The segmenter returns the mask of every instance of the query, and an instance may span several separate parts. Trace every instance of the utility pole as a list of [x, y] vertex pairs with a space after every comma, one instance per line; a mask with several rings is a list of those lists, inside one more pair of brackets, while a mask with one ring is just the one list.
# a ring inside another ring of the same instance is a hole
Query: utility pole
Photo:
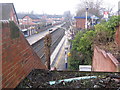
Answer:
[[50, 55], [51, 55], [50, 51], [51, 43], [52, 43], [51, 34], [50, 33], [48, 34], [44, 37], [44, 50], [45, 48], [44, 52], [45, 50], [46, 63], [47, 68], [50, 70]]
[[86, 17], [85, 26], [86, 30], [88, 28], [87, 25], [87, 20], [88, 12], [88, 8], [86, 8]]

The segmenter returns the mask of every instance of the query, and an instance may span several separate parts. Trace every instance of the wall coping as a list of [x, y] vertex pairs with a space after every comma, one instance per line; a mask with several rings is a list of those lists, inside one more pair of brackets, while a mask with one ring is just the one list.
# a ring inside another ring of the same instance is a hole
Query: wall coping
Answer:
[[95, 46], [95, 49], [100, 53], [102, 53], [105, 58], [108, 57], [111, 61], [112, 59], [112, 61], [116, 66], [120, 65], [120, 64], [116, 58], [110, 53], [105, 52], [102, 48], [101, 50], [98, 46]]

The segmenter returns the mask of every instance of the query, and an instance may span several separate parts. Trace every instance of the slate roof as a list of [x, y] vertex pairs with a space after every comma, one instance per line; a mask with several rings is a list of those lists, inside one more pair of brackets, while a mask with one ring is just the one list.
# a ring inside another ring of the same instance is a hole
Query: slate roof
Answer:
[[11, 12], [13, 6], [12, 5], [14, 4], [10, 3], [0, 3], [0, 9], [1, 7], [0, 12], [2, 15], [1, 21], [2, 20], [9, 20], [10, 16], [10, 12]]
[[[26, 16], [28, 16], [32, 19], [40, 19], [45, 15], [33, 14], [22, 14], [18, 13], [17, 15], [19, 19], [21, 19], [25, 17]], [[62, 18], [62, 15], [46, 15], [47, 18]]]
[[22, 19], [26, 16], [28, 16], [32, 19], [41, 19], [41, 16], [40, 15], [32, 14], [23, 14], [19, 13], [17, 14], [19, 19]]
[[[41, 17], [37, 15], [31, 14], [30, 14], [25, 15], [28, 16], [32, 19], [40, 19]], [[25, 17], [25, 16], [24, 16], [24, 17]]]
[[13, 3], [0, 3], [0, 14], [3, 16], [0, 16], [0, 20], [9, 20], [10, 18], [10, 13], [12, 9], [13, 9], [16, 15], [17, 19], [18, 22], [18, 18], [14, 7]]
[[18, 19], [22, 19], [25, 15], [26, 17], [26, 14], [17, 13]]
[[47, 15], [47, 18], [62, 18], [62, 15]]
[[40, 16], [32, 14], [28, 14], [28, 16], [32, 19], [40, 19]]

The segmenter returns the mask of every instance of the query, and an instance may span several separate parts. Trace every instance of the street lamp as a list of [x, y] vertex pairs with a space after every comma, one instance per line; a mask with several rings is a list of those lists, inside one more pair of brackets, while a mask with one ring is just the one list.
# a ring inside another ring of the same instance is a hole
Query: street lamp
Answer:
[[87, 30], [87, 20], [88, 12], [88, 8], [86, 8], [86, 16], [85, 27]]

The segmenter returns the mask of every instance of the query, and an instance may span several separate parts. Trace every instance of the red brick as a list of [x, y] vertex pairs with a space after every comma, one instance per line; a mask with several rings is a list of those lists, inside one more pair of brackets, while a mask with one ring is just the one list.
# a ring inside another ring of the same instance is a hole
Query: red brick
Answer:
[[[13, 88], [17, 86], [19, 82], [29, 74], [32, 69], [36, 68], [43, 69], [41, 68], [46, 69], [45, 65], [43, 65], [40, 59], [37, 55], [38, 54], [33, 54], [36, 52], [34, 52], [29, 44], [22, 34], [20, 32], [20, 37], [15, 39], [11, 39], [10, 34], [11, 36], [10, 30], [8, 26], [10, 25], [8, 25], [9, 24], [5, 24], [3, 29], [2, 30], [2, 52], [3, 50], [2, 55], [2, 73], [3, 81], [2, 79], [3, 86], [1, 87], [6, 88], [4, 87], [8, 88], [10, 88], [8, 87]], [[6, 29], [6, 25], [7, 25], [7, 27]]]
[[120, 24], [117, 28], [115, 38], [117, 44], [120, 48]]
[[77, 19], [76, 20], [76, 28], [79, 28], [84, 29], [85, 27], [85, 19], [79, 19], [81, 18]]
[[108, 53], [107, 53], [103, 50], [100, 49], [96, 46], [94, 49], [94, 53], [92, 65], [93, 71], [97, 71], [110, 72], [118, 72], [118, 68], [117, 68], [120, 63], [118, 61], [112, 54]]

